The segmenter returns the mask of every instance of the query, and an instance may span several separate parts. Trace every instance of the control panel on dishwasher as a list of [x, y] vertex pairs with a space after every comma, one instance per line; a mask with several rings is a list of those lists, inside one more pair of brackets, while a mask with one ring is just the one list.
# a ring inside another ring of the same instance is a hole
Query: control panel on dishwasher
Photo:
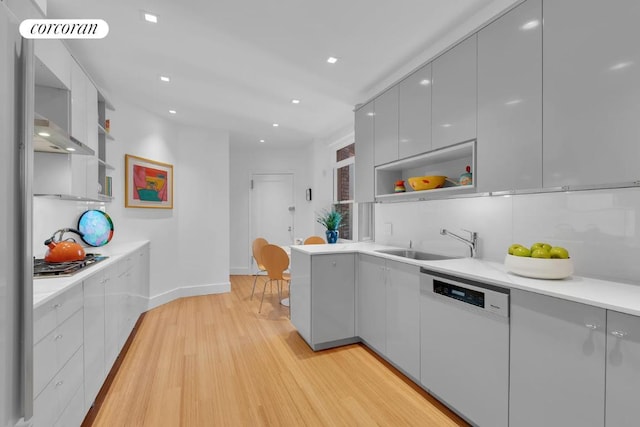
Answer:
[[[446, 274], [440, 274], [432, 280], [433, 286], [430, 290], [423, 289], [422, 293], [432, 291], [432, 292], [485, 310], [503, 316], [508, 317], [509, 291], [505, 289], [482, 283], [482, 284], [469, 280], [465, 280], [458, 278], [451, 278], [450, 280]], [[424, 274], [434, 273], [423, 268], [421, 272]]]

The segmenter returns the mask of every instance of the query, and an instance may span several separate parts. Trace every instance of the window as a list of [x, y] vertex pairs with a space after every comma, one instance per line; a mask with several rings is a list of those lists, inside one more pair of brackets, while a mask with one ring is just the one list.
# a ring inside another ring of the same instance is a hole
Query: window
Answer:
[[343, 221], [340, 230], [340, 239], [353, 240], [354, 238], [354, 176], [355, 152], [355, 143], [352, 143], [336, 150], [336, 157], [334, 171], [334, 209], [343, 215]]

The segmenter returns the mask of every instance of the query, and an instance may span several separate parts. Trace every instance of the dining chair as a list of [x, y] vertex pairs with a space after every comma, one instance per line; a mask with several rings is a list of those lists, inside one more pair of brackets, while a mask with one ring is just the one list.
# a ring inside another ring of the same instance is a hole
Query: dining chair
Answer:
[[318, 236], [311, 236], [306, 239], [305, 239], [303, 243], [304, 245], [315, 244], [326, 244], [326, 242], [322, 237]]
[[259, 311], [260, 314], [262, 307], [267, 284], [277, 281], [279, 303], [281, 299], [281, 286], [282, 282], [290, 283], [290, 275], [284, 272], [288, 269], [290, 263], [289, 256], [283, 248], [277, 245], [267, 244], [262, 249], [261, 255], [263, 264], [267, 272], [268, 279], [264, 284], [262, 296]]
[[262, 248], [268, 244], [268, 242], [265, 238], [257, 237], [253, 242], [252, 247], [252, 251], [253, 257], [256, 262], [256, 264], [258, 271], [254, 275], [254, 280], [252, 292], [250, 300], [252, 300], [255, 290], [257, 279], [260, 273], [266, 273], [266, 269], [262, 261]]

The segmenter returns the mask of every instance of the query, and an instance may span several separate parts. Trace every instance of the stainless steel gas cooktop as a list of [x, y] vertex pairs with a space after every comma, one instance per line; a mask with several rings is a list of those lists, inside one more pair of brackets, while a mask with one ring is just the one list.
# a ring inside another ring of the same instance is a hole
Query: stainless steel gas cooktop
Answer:
[[80, 261], [76, 261], [57, 263], [50, 263], [43, 260], [45, 259], [38, 259], [34, 258], [34, 270], [33, 274], [34, 278], [61, 277], [68, 277], [83, 269], [103, 260], [109, 258], [106, 256], [102, 256], [98, 254], [86, 254], [85, 259]]

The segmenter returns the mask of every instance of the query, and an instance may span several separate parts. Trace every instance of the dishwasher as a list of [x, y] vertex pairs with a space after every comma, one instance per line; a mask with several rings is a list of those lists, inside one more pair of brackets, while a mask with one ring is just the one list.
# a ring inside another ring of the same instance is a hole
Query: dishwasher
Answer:
[[508, 289], [421, 268], [420, 287], [421, 371], [421, 384], [429, 392], [474, 425], [485, 427], [508, 426], [509, 362], [509, 293]]

